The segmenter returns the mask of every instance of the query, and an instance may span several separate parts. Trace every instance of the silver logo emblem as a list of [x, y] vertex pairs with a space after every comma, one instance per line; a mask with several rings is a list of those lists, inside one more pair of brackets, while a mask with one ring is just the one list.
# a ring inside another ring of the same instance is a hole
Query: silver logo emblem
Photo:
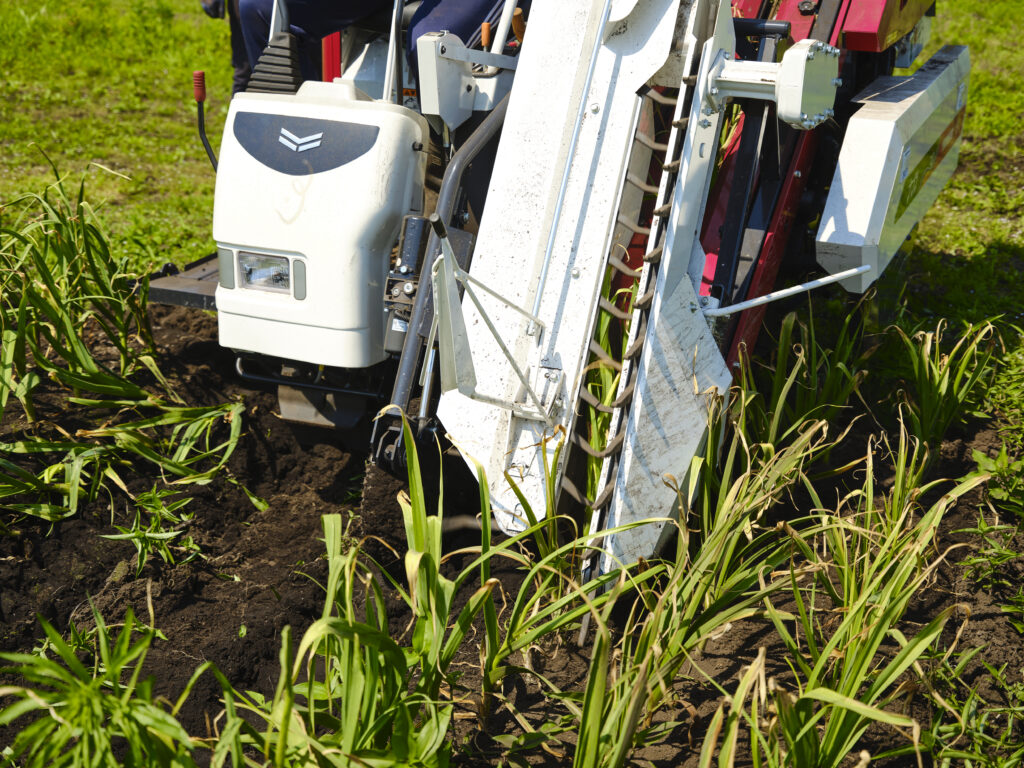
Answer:
[[312, 149], [320, 146], [323, 132], [316, 133], [306, 137], [299, 137], [282, 127], [280, 131], [279, 142], [291, 150], [297, 152], [301, 152]]

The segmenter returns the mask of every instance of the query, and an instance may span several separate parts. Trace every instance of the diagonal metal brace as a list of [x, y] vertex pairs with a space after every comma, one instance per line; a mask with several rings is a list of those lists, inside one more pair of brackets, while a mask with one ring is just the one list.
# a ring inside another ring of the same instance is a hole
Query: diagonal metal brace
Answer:
[[[430, 267], [435, 312], [427, 347], [431, 347], [436, 339], [440, 365], [442, 391], [458, 390], [464, 396], [508, 410], [521, 418], [545, 422], [552, 427], [556, 426], [552, 414], [557, 397], [546, 407], [484, 309], [475, 288], [492, 296], [537, 326], [543, 328], [544, 324], [538, 317], [524, 310], [471, 276], [458, 265], [445, 228], [439, 216], [435, 214], [429, 219], [441, 244], [441, 252]], [[477, 382], [459, 291], [460, 286], [476, 308], [481, 318], [520, 381], [522, 389], [534, 408], [477, 391]]]

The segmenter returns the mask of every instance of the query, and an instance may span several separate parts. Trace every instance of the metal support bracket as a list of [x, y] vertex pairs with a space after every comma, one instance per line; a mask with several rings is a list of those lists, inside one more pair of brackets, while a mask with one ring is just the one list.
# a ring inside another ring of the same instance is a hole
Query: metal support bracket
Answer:
[[[485, 310], [475, 289], [485, 292], [541, 328], [545, 325], [538, 317], [517, 306], [461, 269], [458, 265], [445, 229], [436, 213], [430, 220], [441, 243], [441, 253], [432, 264], [431, 275], [435, 312], [427, 348], [432, 348], [436, 339], [440, 366], [442, 391], [458, 390], [464, 396], [509, 410], [519, 418], [543, 422], [554, 428], [556, 421], [553, 414], [560, 401], [558, 394], [563, 386], [561, 378], [553, 382], [552, 395], [547, 404], [530, 383], [528, 372], [524, 372], [501, 337]], [[474, 306], [519, 380], [522, 399], [532, 403], [532, 408], [520, 403], [484, 394], [479, 391], [458, 290], [460, 285]]]
[[440, 54], [441, 58], [459, 62], [464, 62], [483, 67], [494, 67], [506, 70], [515, 70], [517, 62], [515, 57], [472, 49], [461, 46], [449, 46], [442, 47]]
[[841, 82], [838, 77], [839, 49], [820, 41], [805, 39], [797, 43], [786, 51], [781, 62], [737, 61], [723, 51], [719, 52], [709, 74], [708, 109], [721, 110], [728, 99], [755, 99], [777, 102], [778, 118], [800, 130], [813, 129], [834, 115], [835, 93]]
[[[490, 111], [510, 92], [517, 60], [513, 57], [468, 49], [457, 36], [449, 32], [425, 33], [417, 40], [417, 54], [419, 74], [421, 111], [426, 116], [439, 118], [452, 131], [471, 117], [473, 111]], [[484, 69], [474, 70], [474, 64]]]

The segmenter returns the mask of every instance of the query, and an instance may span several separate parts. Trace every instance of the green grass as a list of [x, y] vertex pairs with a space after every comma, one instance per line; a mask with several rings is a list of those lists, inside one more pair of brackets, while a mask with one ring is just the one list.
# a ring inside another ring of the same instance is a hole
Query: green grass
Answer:
[[0, 6], [0, 106], [4, 118], [0, 133], [0, 203], [7, 203], [23, 193], [41, 191], [53, 176], [38, 147], [44, 149], [61, 171], [75, 177], [87, 172], [91, 198], [103, 211], [116, 247], [127, 246], [137, 268], [154, 261], [183, 264], [212, 251], [210, 232], [214, 175], [196, 135], [190, 73], [197, 68], [207, 70], [209, 132], [216, 147], [230, 96], [230, 52], [227, 23], [208, 20], [197, 2], [178, 3], [167, 0], [92, 0], [82, 3], [43, 4], [29, 0], [5, 0]]
[[981, 4], [970, 0], [945, 0], [941, 2], [926, 57], [943, 44], [964, 44], [970, 46], [972, 63], [965, 130], [958, 171], [917, 230], [907, 265], [908, 307], [916, 314], [977, 322], [996, 315], [1018, 320], [1024, 307], [1024, 281], [1013, 278], [1024, 270], [1024, 224], [1019, 214], [1024, 202], [1020, 181], [1024, 166], [1024, 129], [1019, 120], [1024, 111], [1024, 91], [1019, 86], [1019, 77], [1024, 68], [1024, 51], [1019, 46], [1014, 20], [1021, 12], [1018, 0], [993, 0]]

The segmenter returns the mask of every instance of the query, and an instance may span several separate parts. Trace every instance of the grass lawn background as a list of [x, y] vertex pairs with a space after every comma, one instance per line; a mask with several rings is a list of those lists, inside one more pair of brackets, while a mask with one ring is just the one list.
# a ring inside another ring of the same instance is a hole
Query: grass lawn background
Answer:
[[[197, 68], [208, 72], [207, 122], [212, 144], [218, 146], [230, 96], [229, 35], [227, 21], [207, 19], [196, 0], [82, 0], [76, 3], [47, 4], [34, 0], [2, 0], [0, 16], [0, 204], [27, 192], [40, 192], [53, 177], [40, 149], [72, 180], [86, 174], [88, 199], [99, 206], [111, 238], [137, 256], [140, 269], [169, 260], [180, 265], [209, 254], [214, 175], [196, 134], [190, 73]], [[1021, 181], [1024, 164], [1024, 90], [1018, 86], [1024, 58], [1013, 19], [1019, 15], [1019, 0], [940, 0], [931, 42], [924, 58], [946, 42], [970, 45], [973, 65], [961, 168], [917, 232], [907, 267], [907, 301], [913, 317], [943, 316], [974, 321], [999, 314], [1011, 321], [1019, 321], [1024, 303], [1024, 226], [1019, 212], [1024, 203]]]

